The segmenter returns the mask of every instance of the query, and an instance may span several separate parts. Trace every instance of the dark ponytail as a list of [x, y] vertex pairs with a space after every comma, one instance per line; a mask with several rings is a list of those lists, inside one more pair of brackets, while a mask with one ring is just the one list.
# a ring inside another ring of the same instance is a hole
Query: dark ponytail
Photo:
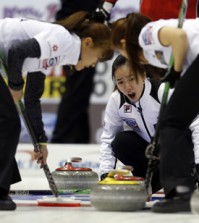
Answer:
[[111, 42], [111, 32], [108, 26], [95, 20], [96, 19], [91, 16], [92, 13], [91, 13], [84, 11], [81, 11], [74, 13], [70, 16], [62, 20], [56, 21], [55, 24], [57, 24], [61, 25], [70, 32], [74, 33], [80, 37], [82, 40], [82, 38], [91, 37], [93, 41], [94, 45], [94, 47], [98, 47], [102, 49], [103, 49], [103, 58], [100, 60], [103, 61], [108, 60], [112, 58], [113, 54], [113, 48]]

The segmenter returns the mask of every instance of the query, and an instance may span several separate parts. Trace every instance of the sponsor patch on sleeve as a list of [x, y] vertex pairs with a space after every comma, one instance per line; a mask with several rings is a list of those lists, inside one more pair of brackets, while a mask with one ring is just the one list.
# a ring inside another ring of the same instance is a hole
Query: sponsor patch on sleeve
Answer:
[[142, 34], [142, 38], [145, 45], [155, 44], [154, 43], [154, 39], [153, 41], [152, 33], [153, 27], [152, 26], [148, 26], [144, 32]]
[[57, 57], [52, 58], [46, 59], [40, 61], [39, 68], [43, 69], [47, 69], [49, 67], [57, 66], [59, 63], [59, 59], [61, 58]]

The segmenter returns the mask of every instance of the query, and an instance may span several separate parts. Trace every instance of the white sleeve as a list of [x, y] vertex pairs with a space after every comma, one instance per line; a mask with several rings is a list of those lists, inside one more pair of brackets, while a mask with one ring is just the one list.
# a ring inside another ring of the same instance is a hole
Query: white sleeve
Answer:
[[[162, 99], [164, 93], [165, 83], [162, 83], [159, 88], [158, 91], [158, 98], [161, 103]], [[170, 98], [174, 91], [174, 87], [173, 89], [169, 89], [169, 91], [167, 101], [168, 102]]]
[[197, 116], [191, 124], [190, 127], [191, 132], [192, 130], [192, 139], [194, 146], [194, 147], [195, 163], [198, 164], [199, 164], [199, 115], [197, 115]]
[[161, 49], [163, 47], [160, 42], [159, 39], [159, 35], [158, 37], [159, 30], [164, 26], [159, 22], [151, 22], [149, 23], [143, 27], [139, 35], [139, 43], [142, 48], [148, 50]]
[[64, 27], [57, 25], [55, 25], [41, 32], [34, 36], [34, 37], [38, 42], [40, 46], [41, 51], [41, 55], [40, 59], [43, 59], [55, 57], [66, 54], [68, 52], [69, 56], [73, 50], [73, 37]]
[[116, 159], [115, 158], [112, 149], [111, 144], [115, 137], [117, 133], [123, 130], [123, 122], [121, 118], [119, 117], [118, 113], [118, 109], [113, 98], [111, 96], [110, 98], [107, 105], [105, 110], [105, 114], [103, 130], [101, 137], [100, 157], [100, 162], [99, 173], [100, 177], [103, 173], [107, 173], [114, 168]]

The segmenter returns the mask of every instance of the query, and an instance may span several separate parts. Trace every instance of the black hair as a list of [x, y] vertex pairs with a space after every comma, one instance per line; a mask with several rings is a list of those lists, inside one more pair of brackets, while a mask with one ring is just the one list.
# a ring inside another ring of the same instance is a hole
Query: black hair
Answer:
[[122, 55], [118, 55], [114, 61], [112, 65], [112, 81], [114, 78], [116, 69], [117, 69], [121, 66], [125, 64], [127, 61], [127, 59], [123, 56]]

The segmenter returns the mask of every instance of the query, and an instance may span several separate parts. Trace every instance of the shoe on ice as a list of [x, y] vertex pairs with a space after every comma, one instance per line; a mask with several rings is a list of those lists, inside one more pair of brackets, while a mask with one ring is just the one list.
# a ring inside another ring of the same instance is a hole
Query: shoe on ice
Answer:
[[152, 211], [158, 213], [169, 213], [186, 212], [191, 212], [190, 201], [191, 197], [191, 193], [189, 192], [185, 192], [187, 193], [175, 193], [175, 195], [171, 197], [171, 196], [166, 197], [161, 201], [154, 204], [152, 208]]
[[186, 212], [191, 212], [190, 204], [190, 200], [184, 200], [178, 197], [179, 198], [175, 197], [177, 198], [169, 199], [165, 199], [161, 201], [154, 204], [152, 208], [152, 211], [158, 213], [169, 213]]
[[11, 210], [15, 210], [16, 209], [16, 205], [8, 195], [4, 196], [1, 196], [0, 199], [0, 210], [6, 210], [4, 211], [9, 210], [7, 211]]

